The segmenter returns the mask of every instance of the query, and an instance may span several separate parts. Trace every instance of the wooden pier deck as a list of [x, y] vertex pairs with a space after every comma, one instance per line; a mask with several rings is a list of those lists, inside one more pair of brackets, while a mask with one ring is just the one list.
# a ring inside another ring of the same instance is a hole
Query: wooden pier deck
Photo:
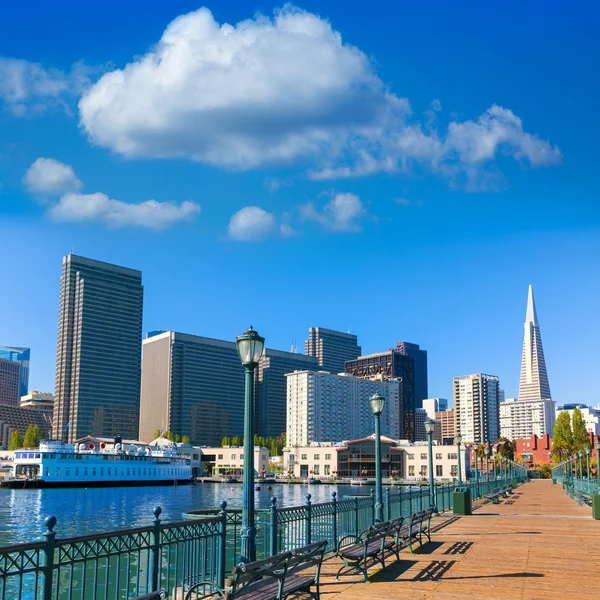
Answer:
[[322, 574], [321, 600], [435, 599], [450, 600], [552, 599], [571, 600], [600, 598], [600, 521], [592, 520], [590, 507], [581, 507], [565, 495], [561, 487], [548, 480], [528, 482], [516, 489], [514, 494], [500, 504], [475, 504], [472, 516], [456, 517], [449, 514], [435, 518], [431, 525], [438, 528], [432, 535], [432, 541], [412, 555], [405, 552], [399, 562], [392, 558], [384, 571], [374, 566], [369, 573], [369, 583], [358, 583], [360, 576], [342, 574], [339, 582], [334, 579], [340, 564], [336, 558], [324, 562]]

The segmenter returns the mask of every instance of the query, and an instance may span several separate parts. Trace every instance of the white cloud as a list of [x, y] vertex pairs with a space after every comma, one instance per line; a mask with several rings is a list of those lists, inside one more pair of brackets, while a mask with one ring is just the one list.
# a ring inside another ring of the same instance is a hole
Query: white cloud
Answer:
[[362, 203], [359, 197], [351, 193], [338, 193], [332, 199], [321, 211], [317, 210], [312, 202], [310, 202], [300, 207], [301, 216], [307, 220], [313, 220], [319, 223], [324, 227], [330, 229], [349, 232], [360, 231], [360, 225], [358, 221], [366, 216], [367, 212]]
[[230, 238], [239, 241], [257, 241], [269, 237], [277, 236], [288, 237], [294, 234], [293, 229], [287, 224], [278, 224], [277, 219], [274, 215], [257, 206], [249, 206], [241, 209], [231, 217], [228, 227], [228, 234]]
[[81, 94], [90, 81], [89, 76], [93, 70], [87, 67], [82, 63], [76, 63], [69, 72], [54, 68], [46, 69], [40, 64], [8, 57], [0, 57], [0, 99], [14, 116], [29, 116], [41, 113], [50, 108], [59, 107], [68, 111], [68, 101]]
[[79, 106], [82, 126], [94, 142], [127, 156], [171, 157], [178, 156], [229, 167], [250, 168], [265, 164], [317, 158], [339, 154], [356, 137], [369, 137], [402, 119], [410, 110], [406, 100], [389, 93], [367, 57], [358, 49], [343, 43], [341, 36], [324, 19], [286, 4], [272, 19], [261, 16], [232, 25], [216, 23], [209, 9], [204, 8], [179, 17], [169, 24], [157, 46], [125, 67], [106, 74], [84, 94]]
[[57, 160], [44, 158], [41, 157], [34, 161], [27, 171], [23, 179], [29, 193], [41, 194], [60, 195], [64, 193], [77, 191], [82, 187], [82, 183], [76, 176], [71, 166]]
[[138, 203], [129, 203], [113, 199], [102, 193], [83, 194], [76, 191], [82, 187], [82, 183], [76, 176], [71, 166], [53, 159], [38, 158], [29, 168], [23, 179], [28, 191], [60, 197], [49, 205], [47, 213], [52, 220], [63, 222], [99, 222], [112, 227], [135, 226], [161, 230], [182, 222], [192, 220], [200, 211], [200, 206], [192, 201], [184, 201], [180, 205], [170, 202], [161, 202], [150, 200]]
[[436, 98], [437, 99], [432, 100], [431, 105], [431, 109], [434, 111], [438, 112], [442, 110], [441, 100], [440, 102], [440, 100]]

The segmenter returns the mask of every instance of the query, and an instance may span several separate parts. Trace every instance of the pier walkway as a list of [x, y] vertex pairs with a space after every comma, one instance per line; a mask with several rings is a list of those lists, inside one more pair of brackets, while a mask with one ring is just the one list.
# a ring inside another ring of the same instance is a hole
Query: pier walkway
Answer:
[[378, 566], [369, 572], [369, 583], [358, 583], [360, 576], [342, 574], [339, 582], [334, 579], [340, 564], [335, 558], [323, 564], [321, 600], [437, 599], [441, 600], [476, 599], [496, 600], [513, 599], [549, 599], [574, 600], [600, 597], [600, 521], [592, 520], [590, 507], [580, 507], [564, 493], [560, 485], [553, 485], [550, 480], [537, 480], [519, 486], [511, 497], [498, 504], [475, 504], [472, 516], [455, 517], [449, 514], [439, 516], [432, 521], [432, 541], [413, 554], [403, 553], [401, 561], [391, 561], [384, 571]]

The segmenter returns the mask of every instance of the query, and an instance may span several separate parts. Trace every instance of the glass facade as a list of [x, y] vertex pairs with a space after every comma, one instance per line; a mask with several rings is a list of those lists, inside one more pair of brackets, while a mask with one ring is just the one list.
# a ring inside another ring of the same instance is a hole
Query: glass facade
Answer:
[[28, 348], [0, 346], [0, 359], [8, 360], [10, 361], [19, 363], [20, 367], [19, 382], [19, 398], [28, 394], [30, 359], [30, 349]]

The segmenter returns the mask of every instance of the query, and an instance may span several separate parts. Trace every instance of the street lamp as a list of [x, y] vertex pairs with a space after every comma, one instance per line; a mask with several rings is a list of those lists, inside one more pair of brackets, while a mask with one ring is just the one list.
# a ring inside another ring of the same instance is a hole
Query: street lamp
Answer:
[[265, 340], [251, 327], [236, 339], [237, 350], [245, 370], [245, 398], [244, 421], [244, 460], [243, 483], [242, 523], [241, 532], [241, 560], [245, 563], [256, 561], [256, 530], [254, 524], [255, 505], [254, 500], [254, 435], [253, 428], [254, 410], [253, 403], [254, 371], [263, 352]]
[[461, 459], [460, 448], [462, 441], [462, 436], [459, 434], [457, 434], [454, 439], [455, 444], [457, 445], [458, 467], [458, 482], [460, 486], [462, 484], [461, 465]]
[[600, 441], [596, 441], [598, 442], [595, 442], [594, 446], [597, 452], [597, 483], [599, 488], [600, 486]]
[[497, 465], [496, 467], [497, 459], [497, 449], [495, 446], [493, 449], [492, 447], [493, 461], [493, 476], [495, 482], [497, 478]]
[[428, 458], [429, 480], [429, 494], [430, 508], [434, 508], [435, 504], [435, 487], [433, 469], [433, 459], [432, 450], [433, 442], [432, 438], [435, 426], [435, 422], [431, 419], [427, 418], [424, 424], [428, 442]]
[[385, 403], [385, 398], [377, 391], [370, 399], [370, 403], [372, 411], [375, 417], [375, 457], [376, 483], [375, 514], [376, 522], [383, 522], [382, 483], [381, 460], [380, 425], [380, 416], [384, 409]]
[[491, 452], [489, 447], [486, 443], [485, 449], [486, 465], [486, 477], [489, 484], [489, 457]]
[[582, 466], [583, 462], [582, 460], [583, 456], [583, 452], [581, 451], [578, 452], [579, 462], [579, 478], [581, 482], [583, 478], [582, 475]]
[[586, 460], [587, 466], [586, 470], [587, 476], [587, 481], [589, 485], [590, 481], [590, 458], [591, 450], [589, 446], [585, 449], [586, 455]]

